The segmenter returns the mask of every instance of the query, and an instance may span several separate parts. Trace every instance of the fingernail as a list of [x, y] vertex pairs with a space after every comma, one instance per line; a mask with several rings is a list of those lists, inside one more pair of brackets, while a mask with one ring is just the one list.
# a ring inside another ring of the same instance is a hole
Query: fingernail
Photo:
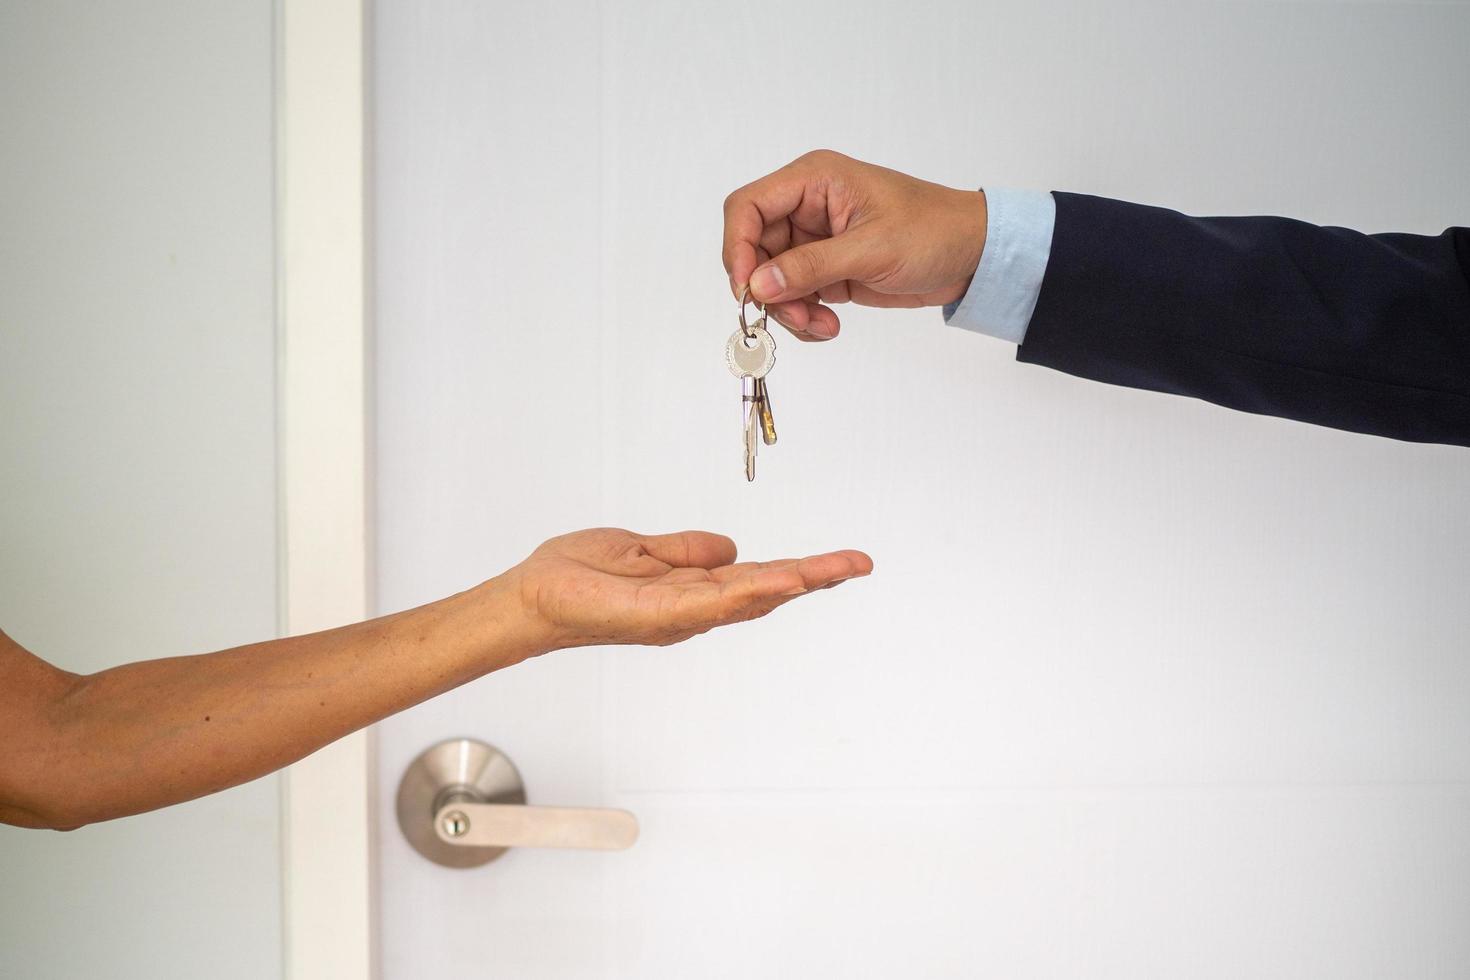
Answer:
[[809, 590], [804, 587], [797, 587], [782, 593], [786, 596], [794, 596], [803, 594]]
[[806, 331], [811, 335], [820, 339], [829, 340], [836, 336], [837, 331], [834, 326], [826, 322], [813, 319], [808, 324]]
[[751, 278], [750, 285], [752, 291], [756, 298], [764, 300], [780, 294], [785, 289], [785, 280], [780, 268], [772, 264], [757, 269]]

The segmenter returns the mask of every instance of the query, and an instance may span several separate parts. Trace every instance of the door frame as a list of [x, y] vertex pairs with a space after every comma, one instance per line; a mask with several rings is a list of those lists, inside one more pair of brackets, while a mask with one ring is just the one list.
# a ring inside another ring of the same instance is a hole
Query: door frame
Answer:
[[[296, 635], [363, 620], [369, 614], [369, 396], [366, 213], [366, 114], [367, 26], [365, 0], [275, 0], [276, 213], [279, 625], [283, 635]], [[329, 977], [369, 980], [374, 974], [373, 738], [369, 729], [345, 737], [290, 767], [281, 776], [283, 975], [288, 980]]]

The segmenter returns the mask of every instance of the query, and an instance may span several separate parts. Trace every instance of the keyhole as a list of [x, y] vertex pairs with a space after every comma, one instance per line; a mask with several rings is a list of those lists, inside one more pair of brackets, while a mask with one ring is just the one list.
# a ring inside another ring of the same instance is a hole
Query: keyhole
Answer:
[[469, 819], [463, 812], [455, 810], [445, 814], [442, 820], [443, 829], [448, 836], [457, 838], [462, 836], [469, 830]]

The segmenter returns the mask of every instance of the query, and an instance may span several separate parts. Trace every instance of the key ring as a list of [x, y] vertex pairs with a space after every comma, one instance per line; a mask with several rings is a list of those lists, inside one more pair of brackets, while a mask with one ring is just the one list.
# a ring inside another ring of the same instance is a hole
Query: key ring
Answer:
[[[746, 340], [754, 340], [756, 336], [754, 329], [746, 320], [745, 309], [747, 303], [751, 301], [749, 287], [747, 284], [741, 291], [739, 298], [739, 323]], [[761, 315], [754, 326], [761, 327], [765, 319], [765, 305], [759, 301], [755, 301], [756, 308]]]

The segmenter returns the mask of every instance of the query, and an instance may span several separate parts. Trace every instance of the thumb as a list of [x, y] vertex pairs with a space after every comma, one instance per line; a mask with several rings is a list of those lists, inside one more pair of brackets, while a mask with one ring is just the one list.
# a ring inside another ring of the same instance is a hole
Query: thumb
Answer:
[[860, 232], [848, 233], [791, 248], [755, 270], [750, 278], [750, 288], [755, 299], [768, 304], [807, 296], [828, 285], [845, 280], [864, 281], [877, 263], [875, 244], [871, 237]]

